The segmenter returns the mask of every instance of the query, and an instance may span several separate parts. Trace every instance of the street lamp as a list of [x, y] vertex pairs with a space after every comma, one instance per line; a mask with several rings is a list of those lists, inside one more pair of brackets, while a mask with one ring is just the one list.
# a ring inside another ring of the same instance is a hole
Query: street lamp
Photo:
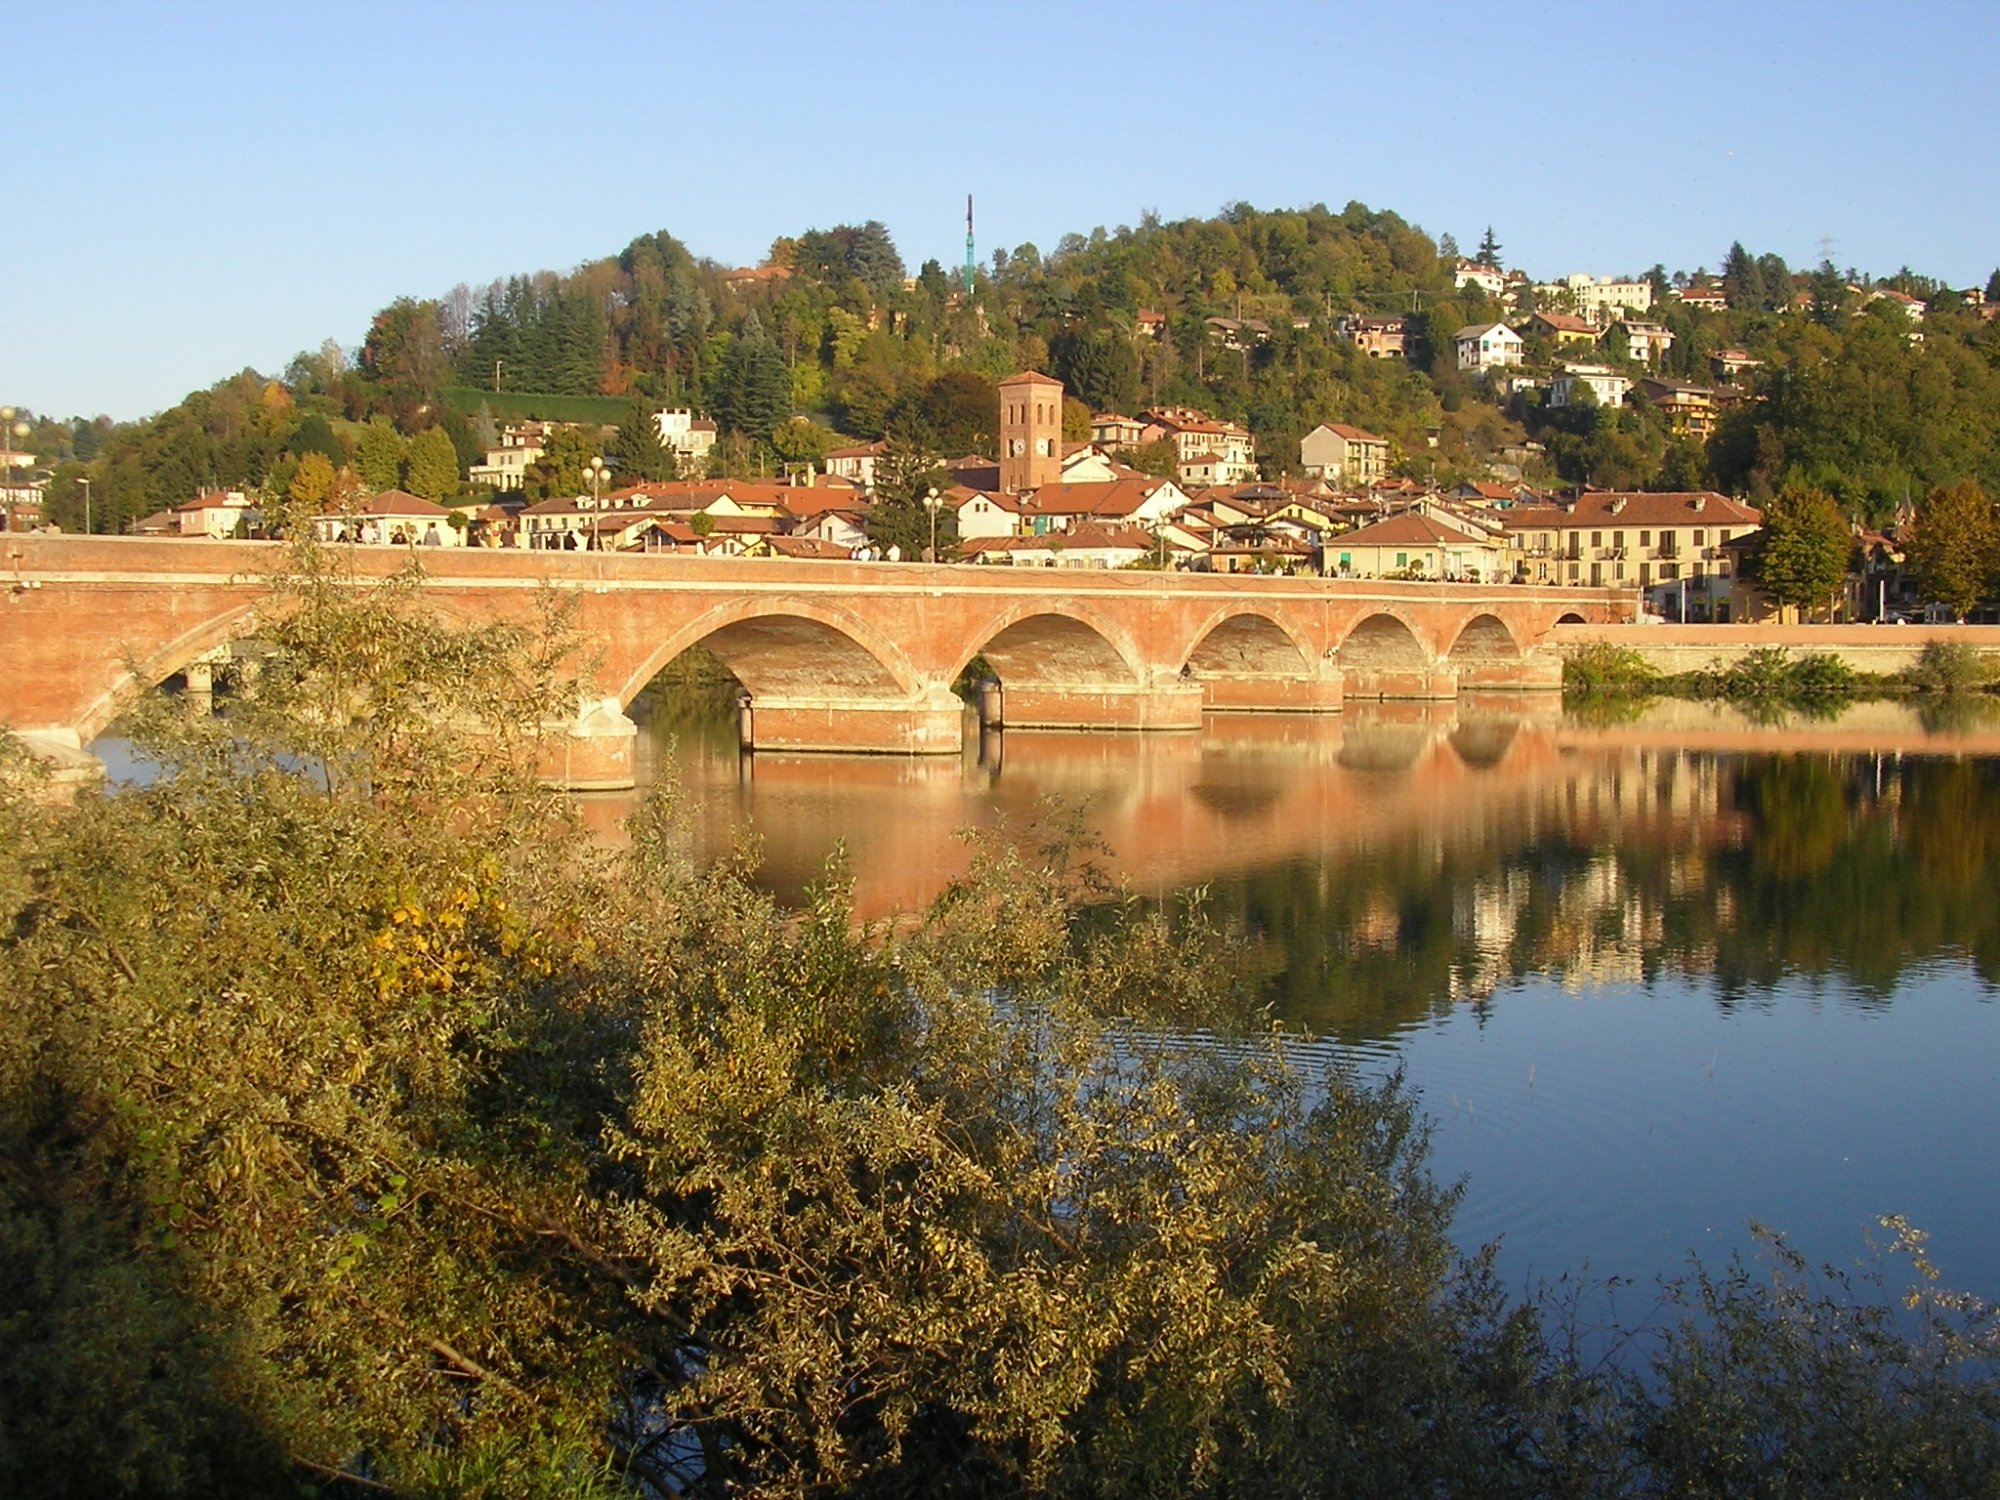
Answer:
[[[585, 467], [585, 475], [591, 488], [591, 509], [594, 514], [599, 508], [601, 487], [608, 469], [601, 456], [594, 455]], [[601, 547], [601, 535], [595, 519], [593, 518], [590, 543], [592, 547]]]
[[87, 476], [80, 476], [78, 481], [83, 491], [84, 521], [84, 534], [88, 535], [92, 533], [90, 492], [91, 479]]
[[934, 486], [927, 489], [923, 502], [929, 516], [929, 528], [930, 542], [925, 555], [925, 562], [932, 563], [937, 562], [937, 518], [942, 501], [939, 491]]
[[[13, 442], [17, 438], [25, 438], [31, 431], [30, 423], [20, 417], [17, 407], [0, 405], [0, 469], [0, 481], [11, 496], [14, 487], [15, 471]], [[13, 510], [11, 497], [4, 506], [0, 506], [0, 530], [11, 529]]]

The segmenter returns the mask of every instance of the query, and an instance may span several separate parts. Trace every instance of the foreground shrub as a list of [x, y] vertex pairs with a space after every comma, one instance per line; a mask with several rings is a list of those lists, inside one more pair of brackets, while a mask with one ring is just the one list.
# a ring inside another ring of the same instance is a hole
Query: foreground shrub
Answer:
[[1564, 656], [1563, 681], [1565, 689], [1596, 692], [1641, 690], [1656, 685], [1660, 675], [1638, 650], [1608, 642], [1591, 642], [1572, 649]]
[[1949, 694], [1975, 691], [1992, 682], [1997, 674], [1992, 658], [1964, 642], [1931, 640], [1924, 645], [1916, 662], [1904, 672], [1904, 680], [1919, 691]]
[[1689, 676], [1688, 685], [1696, 695], [1742, 700], [1789, 700], [1824, 699], [1851, 694], [1859, 682], [1858, 674], [1840, 656], [1824, 653], [1806, 653], [1794, 659], [1784, 646], [1754, 648], [1726, 665], [1717, 662]]

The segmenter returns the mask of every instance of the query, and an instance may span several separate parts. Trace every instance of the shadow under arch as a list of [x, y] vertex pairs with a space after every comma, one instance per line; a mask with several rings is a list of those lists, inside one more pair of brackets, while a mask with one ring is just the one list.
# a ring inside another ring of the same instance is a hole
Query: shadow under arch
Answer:
[[1555, 623], [1559, 625], [1579, 625], [1589, 623], [1583, 615], [1573, 610], [1569, 610], [1560, 615]]
[[1389, 612], [1377, 612], [1360, 621], [1341, 641], [1333, 659], [1343, 677], [1344, 692], [1355, 699], [1382, 696], [1384, 679], [1421, 678], [1433, 669], [1432, 657], [1408, 622]]
[[1081, 613], [1063, 613], [1032, 605], [1010, 614], [958, 666], [961, 674], [974, 656], [984, 657], [1004, 684], [1045, 689], [1132, 688], [1142, 680], [1131, 651], [1113, 638], [1112, 633]]
[[752, 600], [717, 607], [672, 633], [616, 691], [620, 703], [625, 706], [673, 660], [696, 645], [704, 646], [751, 695], [788, 699], [836, 697], [904, 702], [916, 693], [916, 676], [900, 651], [863, 622], [842, 611], [796, 601], [777, 607]]
[[1523, 654], [1522, 648], [1506, 625], [1493, 613], [1482, 613], [1469, 620], [1461, 630], [1447, 655], [1447, 660], [1454, 663], [1469, 663], [1519, 659]]
[[1313, 655], [1311, 649], [1271, 617], [1253, 610], [1224, 613], [1203, 628], [1185, 662], [1192, 676], [1231, 674], [1244, 675], [1298, 676], [1311, 670]]

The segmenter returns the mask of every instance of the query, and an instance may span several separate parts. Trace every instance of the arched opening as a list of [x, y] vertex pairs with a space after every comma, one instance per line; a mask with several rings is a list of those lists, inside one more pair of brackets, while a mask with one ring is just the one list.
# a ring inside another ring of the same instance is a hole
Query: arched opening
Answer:
[[1360, 698], [1426, 696], [1432, 663], [1422, 644], [1404, 621], [1387, 614], [1375, 614], [1362, 621], [1341, 643], [1337, 656], [1347, 696]]
[[773, 614], [739, 620], [709, 633], [698, 643], [752, 695], [792, 699], [839, 698], [901, 698], [905, 691], [884, 663], [854, 639], [834, 627], [804, 616]]
[[1134, 672], [1111, 642], [1084, 621], [1060, 614], [1036, 614], [1011, 624], [990, 639], [978, 652], [1005, 687], [1076, 691], [1133, 687], [1137, 680]]
[[1517, 660], [1521, 654], [1520, 648], [1504, 624], [1493, 614], [1481, 614], [1469, 621], [1459, 635], [1448, 656], [1448, 660], [1461, 664]]
[[1560, 616], [1556, 622], [1558, 625], [1581, 624], [1588, 623], [1582, 615], [1574, 611], [1567, 611]]
[[[804, 711], [827, 724], [908, 702], [909, 689], [887, 662], [838, 626], [802, 614], [772, 613], [739, 618], [669, 641], [647, 677], [628, 693], [628, 714], [639, 727], [642, 760], [657, 766], [669, 749], [681, 761], [733, 756], [755, 736], [776, 746], [786, 743], [777, 715]], [[853, 748], [879, 748], [863, 742]]]
[[1304, 653], [1280, 627], [1261, 615], [1241, 614], [1222, 621], [1197, 644], [1186, 662], [1190, 675], [1196, 677], [1260, 675], [1265, 676], [1297, 676], [1310, 667]]

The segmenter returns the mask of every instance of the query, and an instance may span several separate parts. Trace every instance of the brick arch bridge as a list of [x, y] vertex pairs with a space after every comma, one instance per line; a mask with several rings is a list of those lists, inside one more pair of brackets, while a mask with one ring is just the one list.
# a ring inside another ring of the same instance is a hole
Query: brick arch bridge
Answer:
[[[430, 596], [457, 619], [530, 620], [543, 585], [575, 590], [595, 666], [554, 778], [578, 787], [630, 785], [636, 730], [623, 710], [668, 661], [699, 642], [715, 653], [751, 694], [757, 744], [771, 748], [926, 753], [959, 750], [963, 708], [952, 688], [968, 664], [982, 657], [1002, 683], [1005, 724], [1154, 730], [1198, 728], [1204, 709], [1334, 712], [1346, 698], [1450, 698], [1461, 688], [1554, 687], [1561, 659], [1547, 644], [1556, 624], [1629, 621], [1637, 600], [1627, 591], [1082, 570], [730, 560], [686, 556], [422, 549]], [[0, 680], [0, 723], [45, 742], [78, 746], [103, 729], [134, 695], [252, 636], [268, 590], [256, 575], [282, 559], [269, 544], [8, 535], [0, 570], [8, 654]], [[408, 560], [398, 549], [356, 547], [346, 552], [358, 577], [385, 576]]]

